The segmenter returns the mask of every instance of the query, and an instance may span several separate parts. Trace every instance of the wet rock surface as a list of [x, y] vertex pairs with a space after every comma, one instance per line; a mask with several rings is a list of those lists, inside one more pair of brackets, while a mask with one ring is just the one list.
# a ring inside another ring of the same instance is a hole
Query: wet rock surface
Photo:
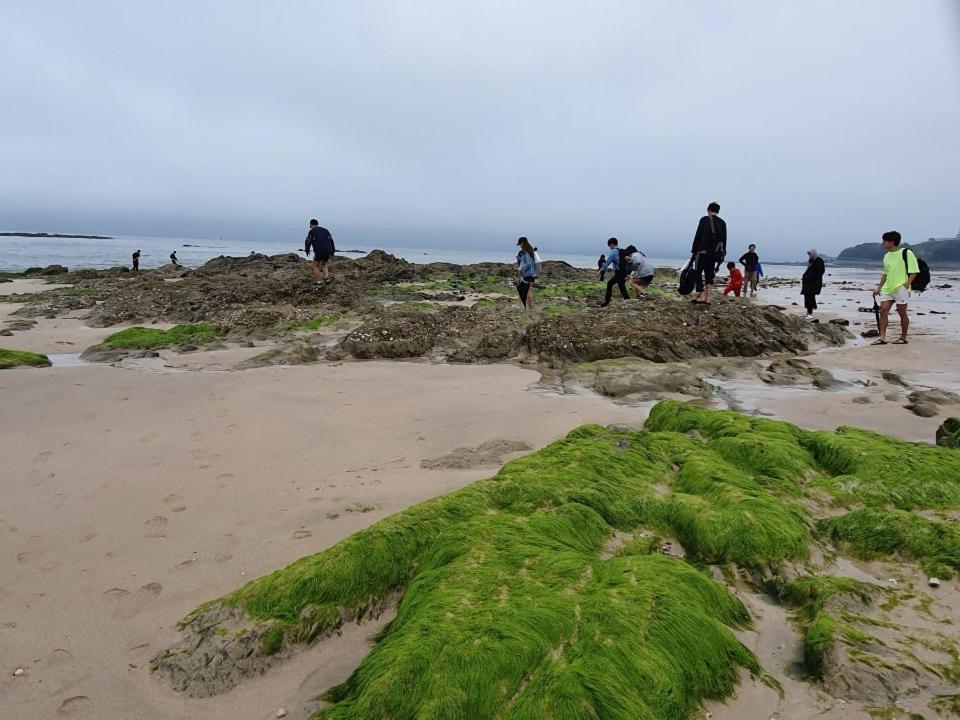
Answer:
[[[32, 295], [17, 312], [22, 316], [55, 316], [69, 310], [89, 309], [85, 322], [96, 327], [154, 322], [213, 323], [232, 341], [283, 337], [312, 317], [325, 314], [349, 315], [357, 320], [339, 343], [339, 352], [318, 353], [318, 357], [370, 359], [421, 358], [459, 363], [512, 361], [535, 362], [554, 367], [611, 358], [634, 357], [663, 363], [706, 357], [748, 357], [805, 351], [811, 343], [842, 343], [849, 333], [836, 325], [805, 323], [774, 306], [720, 299], [709, 308], [693, 305], [674, 293], [670, 273], [660, 273], [645, 300], [616, 301], [606, 308], [596, 307], [604, 289], [591, 270], [575, 268], [563, 262], [544, 262], [537, 286], [537, 312], [524, 313], [515, 297], [516, 266], [502, 263], [417, 265], [375, 250], [357, 260], [335, 257], [332, 262], [333, 283], [315, 286], [307, 261], [295, 254], [216, 258], [195, 269], [171, 266], [135, 273], [122, 269], [74, 271], [57, 278], [74, 286]], [[260, 361], [299, 362], [297, 354], [283, 351]]]
[[531, 446], [521, 441], [499, 439], [487, 441], [474, 448], [464, 447], [458, 448], [441, 457], [423, 460], [420, 466], [426, 469], [469, 469], [478, 467], [499, 465], [507, 455], [532, 450]]

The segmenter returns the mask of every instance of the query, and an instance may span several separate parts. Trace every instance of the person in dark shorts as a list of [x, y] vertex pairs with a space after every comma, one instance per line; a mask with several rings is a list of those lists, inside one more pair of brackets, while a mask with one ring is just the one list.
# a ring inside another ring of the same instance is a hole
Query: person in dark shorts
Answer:
[[744, 267], [743, 276], [744, 274], [744, 295], [746, 296], [749, 289], [749, 297], [755, 297], [757, 289], [759, 258], [756, 252], [756, 244], [749, 244], [747, 252], [740, 257], [739, 261]]
[[169, 258], [171, 262], [175, 267], [179, 265], [178, 260], [176, 255], [176, 251], [174, 251], [170, 254]]
[[630, 299], [626, 287], [626, 280], [629, 269], [629, 263], [624, 259], [630, 253], [623, 253], [624, 258], [621, 258], [621, 252], [618, 246], [618, 239], [612, 237], [607, 240], [608, 251], [603, 265], [600, 269], [599, 277], [602, 281], [606, 269], [612, 269], [614, 273], [612, 278], [608, 281], [604, 300], [599, 307], [605, 307], [610, 303], [614, 286], [618, 287], [621, 295], [624, 300]]
[[132, 268], [133, 272], [139, 272], [139, 263], [141, 252], [138, 248], [132, 255]]
[[603, 281], [605, 276], [605, 272], [603, 269], [604, 264], [606, 260], [606, 255], [601, 255], [598, 260], [597, 266], [600, 273], [600, 280]]
[[710, 294], [716, 271], [725, 258], [727, 233], [725, 221], [718, 215], [720, 208], [719, 203], [711, 202], [707, 208], [707, 214], [700, 219], [693, 242], [691, 252], [695, 257], [695, 269], [696, 277], [695, 288], [698, 293], [692, 304], [710, 305]]
[[305, 240], [304, 252], [308, 257], [312, 251], [314, 255], [313, 271], [314, 285], [326, 284], [332, 281], [328, 266], [329, 260], [335, 252], [335, 246], [331, 233], [325, 228], [320, 226], [316, 218], [309, 221], [310, 228]]
[[538, 251], [531, 245], [526, 237], [519, 237], [517, 245], [520, 249], [517, 255], [517, 260], [520, 278], [517, 284], [518, 292], [521, 302], [527, 311], [533, 311], [534, 295], [533, 289], [538, 272], [536, 261]]
[[[646, 297], [644, 290], [651, 285], [654, 278], [655, 270], [644, 254], [638, 250], [634, 250], [629, 256], [630, 276], [630, 284], [636, 294], [636, 299], [642, 299]], [[627, 250], [629, 251], [634, 246], [630, 246]]]

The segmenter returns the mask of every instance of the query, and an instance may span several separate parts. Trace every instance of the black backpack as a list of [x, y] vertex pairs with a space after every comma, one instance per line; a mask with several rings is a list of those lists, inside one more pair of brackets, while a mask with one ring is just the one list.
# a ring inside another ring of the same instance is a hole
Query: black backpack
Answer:
[[[924, 292], [929, 284], [931, 279], [929, 265], [921, 258], [917, 257], [918, 272], [913, 282], [910, 287], [911, 290], [920, 293]], [[907, 258], [908, 249], [902, 250], [902, 256], [909, 278], [909, 266]]]
[[686, 296], [690, 294], [695, 288], [696, 277], [695, 264], [695, 255], [682, 267], [679, 275], [678, 290], [679, 294]]

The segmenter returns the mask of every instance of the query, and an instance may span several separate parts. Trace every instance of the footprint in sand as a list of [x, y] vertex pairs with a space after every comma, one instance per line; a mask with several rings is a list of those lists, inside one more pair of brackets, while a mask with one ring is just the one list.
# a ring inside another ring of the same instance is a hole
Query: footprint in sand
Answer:
[[163, 589], [160, 583], [152, 582], [144, 585], [136, 592], [132, 593], [122, 588], [112, 588], [103, 594], [114, 599], [117, 604], [112, 614], [113, 619], [120, 620], [127, 620], [136, 617], [152, 599], [160, 595]]
[[59, 648], [55, 648], [50, 654], [47, 659], [47, 665], [51, 667], [61, 666], [73, 660], [73, 656], [72, 653], [65, 649]]
[[53, 453], [52, 451], [42, 451], [36, 455], [33, 462], [38, 463], [46, 462]]
[[63, 701], [59, 707], [57, 713], [70, 716], [78, 716], [85, 715], [91, 711], [93, 707], [93, 702], [90, 697], [83, 695], [79, 695], [70, 697]]
[[308, 538], [312, 536], [312, 532], [308, 530], [303, 529], [292, 532], [292, 538], [295, 540], [299, 540]]
[[164, 503], [171, 512], [181, 512], [187, 509], [183, 497], [176, 494], [172, 494], [164, 498]]
[[144, 522], [148, 529], [144, 537], [157, 537], [159, 538], [166, 537], [166, 533], [163, 528], [167, 525], [168, 521], [166, 517], [157, 515]]
[[217, 563], [226, 563], [233, 559], [233, 552], [239, 541], [237, 537], [231, 533], [227, 533], [217, 543], [214, 550], [214, 561]]
[[225, 487], [228, 483], [228, 482], [233, 480], [235, 476], [231, 473], [220, 473], [216, 478], [217, 483], [215, 487], [220, 488]]

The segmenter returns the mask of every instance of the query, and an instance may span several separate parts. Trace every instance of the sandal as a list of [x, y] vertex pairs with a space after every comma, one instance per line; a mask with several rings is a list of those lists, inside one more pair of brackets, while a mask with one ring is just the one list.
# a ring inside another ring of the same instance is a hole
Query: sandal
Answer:
[[904, 338], [899, 338], [891, 343], [891, 344], [900, 345], [904, 345], [908, 344], [908, 341]]
[[884, 345], [888, 344], [886, 340], [882, 340], [878, 339], [871, 343], [871, 345], [875, 346], [880, 345]]

